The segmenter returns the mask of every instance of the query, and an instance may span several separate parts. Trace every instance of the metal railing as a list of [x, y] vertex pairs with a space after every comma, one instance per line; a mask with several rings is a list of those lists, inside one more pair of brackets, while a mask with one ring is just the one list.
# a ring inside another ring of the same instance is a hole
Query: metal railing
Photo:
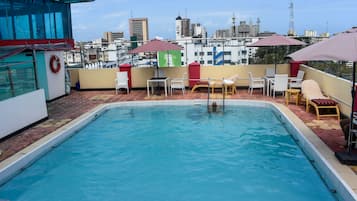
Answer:
[[33, 91], [37, 89], [36, 85], [37, 81], [35, 74], [35, 69], [33, 65], [33, 61], [15, 62], [4, 62], [0, 63], [0, 101], [26, 93]]

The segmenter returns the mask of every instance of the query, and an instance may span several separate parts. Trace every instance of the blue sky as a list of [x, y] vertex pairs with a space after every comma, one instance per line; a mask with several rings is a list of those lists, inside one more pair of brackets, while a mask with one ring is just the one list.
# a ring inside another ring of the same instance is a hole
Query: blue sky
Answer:
[[[123, 31], [126, 39], [128, 36], [128, 19], [131, 17], [147, 17], [149, 21], [149, 38], [151, 39], [157, 36], [167, 39], [175, 39], [175, 19], [179, 14], [183, 17], [187, 17], [191, 19], [191, 23], [201, 23], [207, 30], [210, 37], [216, 29], [226, 29], [230, 27], [232, 23], [231, 19], [234, 12], [238, 22], [244, 20], [249, 23], [250, 19], [254, 24], [259, 16], [261, 23], [261, 31], [272, 31], [281, 34], [286, 34], [289, 27], [289, 6], [290, 0], [273, 0], [269, 1], [263, 0], [218, 0], [214, 1], [200, 0], [182, 0], [178, 1], [148, 0], [97, 0], [93, 2], [87, 3], [72, 4], [72, 20], [74, 39], [77, 41], [87, 41], [96, 39], [102, 37], [104, 31]], [[326, 0], [294, 0], [294, 17], [295, 29], [298, 35], [302, 35], [305, 30], [316, 30], [319, 34], [327, 31], [331, 33], [335, 33], [343, 31], [357, 25], [357, 0], [342, 0], [338, 1]]]

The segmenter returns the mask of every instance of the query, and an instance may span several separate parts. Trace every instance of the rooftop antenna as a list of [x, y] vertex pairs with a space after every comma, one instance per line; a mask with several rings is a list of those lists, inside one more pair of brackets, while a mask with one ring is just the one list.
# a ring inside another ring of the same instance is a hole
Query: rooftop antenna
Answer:
[[187, 8], [185, 8], [185, 18], [187, 18]]
[[130, 10], [130, 17], [133, 18], [133, 12], [134, 11]]
[[294, 10], [293, 2], [291, 1], [289, 6], [290, 14], [289, 25], [288, 36], [295, 36], [294, 23], [294, 12], [293, 8]]

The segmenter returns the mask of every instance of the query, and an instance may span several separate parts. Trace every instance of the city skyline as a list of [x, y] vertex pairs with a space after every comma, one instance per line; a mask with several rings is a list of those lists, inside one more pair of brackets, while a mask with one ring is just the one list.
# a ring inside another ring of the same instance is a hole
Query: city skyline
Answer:
[[[261, 21], [260, 31], [271, 31], [280, 34], [287, 34], [289, 27], [289, 19], [290, 13], [289, 8], [290, 0], [276, 0], [272, 3], [260, 0], [242, 1], [226, 1], [218, 6], [213, 2], [209, 3], [201, 0], [193, 1], [181, 0], [179, 3], [170, 1], [164, 2], [156, 0], [150, 1], [109, 0], [105, 1], [96, 0], [90, 3], [72, 4], [72, 19], [74, 39], [78, 41], [88, 41], [103, 37], [102, 36], [105, 31], [118, 32], [124, 32], [125, 38], [129, 38], [129, 28], [128, 19], [132, 17], [135, 18], [147, 17], [149, 25], [149, 38], [161, 37], [165, 39], [175, 39], [175, 18], [178, 16], [190, 18], [191, 23], [201, 23], [207, 30], [210, 38], [217, 29], [229, 29], [232, 24], [233, 12], [236, 18], [236, 25], [243, 21], [255, 23], [258, 17]], [[295, 31], [298, 35], [302, 35], [305, 30], [315, 30], [319, 34], [326, 32], [335, 33], [343, 31], [357, 25], [354, 21], [357, 16], [353, 9], [357, 7], [357, 2], [353, 0], [348, 0], [333, 2], [328, 2], [321, 0], [312, 0], [308, 1], [293, 1], [294, 5], [294, 19]]]

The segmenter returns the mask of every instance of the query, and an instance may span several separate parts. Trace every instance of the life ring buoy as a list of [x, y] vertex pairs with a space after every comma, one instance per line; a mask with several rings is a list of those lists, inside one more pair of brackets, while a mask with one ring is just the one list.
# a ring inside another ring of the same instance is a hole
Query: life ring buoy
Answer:
[[50, 59], [50, 68], [53, 73], [58, 73], [60, 71], [61, 67], [61, 65], [59, 57], [55, 55], [52, 55]]

